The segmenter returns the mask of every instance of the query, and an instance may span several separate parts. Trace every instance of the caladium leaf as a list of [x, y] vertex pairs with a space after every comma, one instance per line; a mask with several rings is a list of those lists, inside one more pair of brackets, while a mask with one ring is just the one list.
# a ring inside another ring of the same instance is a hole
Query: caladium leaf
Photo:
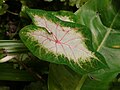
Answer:
[[91, 38], [91, 34], [90, 30], [86, 27], [82, 25], [68, 22], [62, 21], [54, 16], [48, 12], [40, 10], [27, 9], [27, 12], [33, 21], [33, 23], [36, 25], [30, 25], [23, 28], [20, 32], [20, 36], [22, 40], [28, 48], [34, 55], [43, 60], [59, 64], [63, 64], [67, 65], [75, 71], [81, 74], [87, 73], [92, 71], [97, 70], [101, 68], [105, 68], [107, 66], [103, 56], [93, 50], [92, 45]]
[[54, 11], [50, 12], [56, 17], [63, 21], [71, 22], [76, 23], [77, 23], [78, 19], [76, 15], [73, 13], [69, 11], [61, 11], [53, 12]]

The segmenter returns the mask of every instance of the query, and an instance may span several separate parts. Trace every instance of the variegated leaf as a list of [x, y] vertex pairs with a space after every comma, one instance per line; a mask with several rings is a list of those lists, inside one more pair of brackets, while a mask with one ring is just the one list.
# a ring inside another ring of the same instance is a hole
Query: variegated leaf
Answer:
[[78, 20], [77, 16], [73, 13], [68, 11], [61, 11], [53, 12], [54, 11], [50, 12], [53, 13], [51, 14], [63, 21], [71, 22], [76, 23]]
[[45, 12], [47, 11], [40, 10], [36, 10], [28, 9], [27, 12], [30, 17], [35, 25], [30, 25], [23, 28], [20, 32], [20, 36], [22, 40], [32, 53], [39, 58], [47, 61], [59, 64], [63, 64], [67, 65], [74, 70], [79, 73], [82, 74], [102, 68], [106, 67], [106, 64], [104, 59], [103, 56], [93, 50], [91, 42], [91, 34], [90, 30], [86, 27], [82, 25], [68, 22], [62, 21], [50, 13]]

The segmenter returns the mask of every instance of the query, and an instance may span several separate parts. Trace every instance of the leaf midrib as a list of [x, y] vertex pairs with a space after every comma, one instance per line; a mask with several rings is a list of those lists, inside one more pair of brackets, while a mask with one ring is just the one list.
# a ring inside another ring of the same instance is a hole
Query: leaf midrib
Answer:
[[97, 49], [97, 51], [100, 51], [101, 47], [105, 44], [104, 43], [108, 37], [112, 30], [112, 27], [116, 19], [119, 14], [119, 11], [118, 11], [114, 18], [113, 19], [113, 20], [108, 30], [105, 35], [105, 36], [101, 42]]

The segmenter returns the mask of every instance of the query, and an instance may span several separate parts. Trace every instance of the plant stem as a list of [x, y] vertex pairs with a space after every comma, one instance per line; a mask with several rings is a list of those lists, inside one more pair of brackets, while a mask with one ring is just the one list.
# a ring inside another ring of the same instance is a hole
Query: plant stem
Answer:
[[40, 75], [32, 70], [32, 69], [27, 67], [24, 63], [17, 59], [15, 60], [19, 63], [18, 64], [24, 67], [36, 80], [43, 80], [44, 81]]
[[18, 15], [20, 14], [12, 12], [8, 10], [6, 11], [9, 13], [14, 15]]
[[81, 90], [81, 88], [83, 85], [88, 75], [86, 74], [84, 75], [83, 75], [81, 79], [78, 84], [78, 85], [75, 90]]

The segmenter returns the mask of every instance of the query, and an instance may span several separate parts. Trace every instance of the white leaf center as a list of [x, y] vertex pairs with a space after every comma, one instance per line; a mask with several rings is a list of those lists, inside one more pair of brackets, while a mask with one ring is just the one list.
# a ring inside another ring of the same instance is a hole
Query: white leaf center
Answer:
[[55, 54], [64, 55], [69, 59], [73, 59], [76, 62], [80, 59], [86, 60], [87, 58], [87, 60], [92, 57], [94, 57], [94, 56], [91, 51], [88, 50], [87, 47], [84, 42], [85, 38], [83, 37], [81, 33], [76, 33], [75, 29], [73, 28], [68, 27], [64, 27], [58, 24], [58, 25], [53, 22], [48, 20], [45, 18], [37, 16], [35, 16], [35, 19], [36, 23], [38, 26], [46, 28], [48, 32], [45, 31], [37, 30], [33, 32], [33, 31], [28, 34], [35, 38], [38, 42], [39, 43], [41, 44], [50, 51], [54, 52]]

